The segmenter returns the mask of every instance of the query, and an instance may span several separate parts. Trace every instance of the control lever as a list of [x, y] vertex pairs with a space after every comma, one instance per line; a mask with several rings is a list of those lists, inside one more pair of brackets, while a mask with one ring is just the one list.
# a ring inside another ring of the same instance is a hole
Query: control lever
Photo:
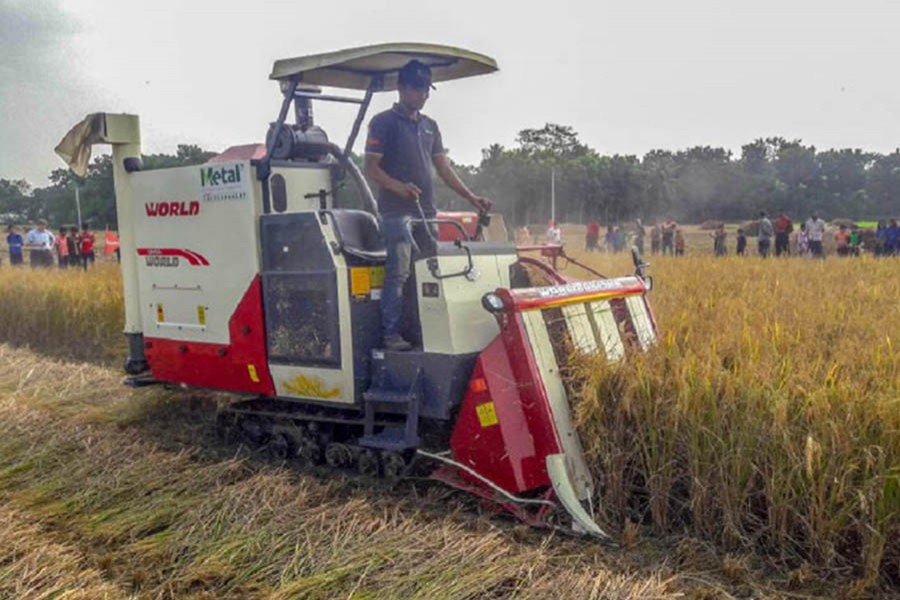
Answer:
[[[427, 265], [432, 276], [437, 280], [460, 276], [464, 276], [471, 280], [477, 279], [478, 274], [474, 267], [471, 250], [458, 239], [453, 244], [458, 248], [462, 249], [466, 253], [467, 261], [467, 266], [462, 270], [457, 272], [446, 274], [440, 274], [437, 258], [433, 257], [427, 259]], [[428, 235], [436, 246], [438, 242], [429, 224], [432, 220], [427, 219], [422, 208], [418, 193], [415, 197], [415, 202], [422, 222], [426, 230]], [[410, 231], [410, 238], [415, 242]]]
[[635, 267], [635, 275], [643, 280], [648, 291], [652, 290], [653, 286], [653, 281], [652, 277], [646, 274], [646, 270], [650, 265], [650, 263], [644, 262], [639, 250], [636, 246], [632, 246], [631, 250], [633, 262]]

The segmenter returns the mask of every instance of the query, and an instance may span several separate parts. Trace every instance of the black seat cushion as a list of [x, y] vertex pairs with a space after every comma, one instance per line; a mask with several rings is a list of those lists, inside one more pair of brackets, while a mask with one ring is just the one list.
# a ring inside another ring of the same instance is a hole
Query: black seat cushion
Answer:
[[368, 261], [381, 262], [385, 260], [386, 252], [379, 230], [378, 222], [372, 214], [366, 211], [345, 209], [330, 211], [336, 232], [342, 246], [342, 250], [351, 255]]

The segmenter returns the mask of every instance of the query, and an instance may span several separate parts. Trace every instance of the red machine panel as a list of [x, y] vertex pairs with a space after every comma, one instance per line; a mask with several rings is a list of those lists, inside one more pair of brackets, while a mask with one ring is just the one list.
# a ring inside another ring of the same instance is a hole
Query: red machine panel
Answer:
[[[436, 218], [440, 220], [457, 222], [462, 227], [470, 238], [474, 238], [476, 232], [478, 221], [478, 215], [474, 212], [438, 212]], [[449, 223], [438, 223], [438, 238], [440, 241], [451, 242], [464, 239], [458, 227]]]
[[229, 321], [229, 344], [216, 344], [173, 340], [145, 336], [145, 354], [155, 379], [205, 388], [270, 395], [276, 394], [268, 367], [262, 305], [261, 283], [258, 275], [252, 281]]
[[[479, 356], [450, 442], [454, 458], [507, 491], [514, 494], [550, 485], [545, 462], [546, 456], [560, 451], [550, 407], [524, 333], [524, 327], [520, 321], [517, 326], [507, 327]], [[461, 471], [462, 476], [480, 484], [477, 479]]]

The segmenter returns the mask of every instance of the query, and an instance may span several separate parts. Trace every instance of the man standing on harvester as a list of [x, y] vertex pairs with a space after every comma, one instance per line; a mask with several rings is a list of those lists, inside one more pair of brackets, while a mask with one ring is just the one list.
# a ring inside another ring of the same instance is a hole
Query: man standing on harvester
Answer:
[[[366, 148], [365, 173], [379, 186], [378, 207], [382, 217], [381, 230], [386, 246], [385, 280], [381, 300], [382, 324], [385, 349], [405, 351], [413, 346], [400, 335], [399, 329], [403, 308], [403, 287], [410, 273], [412, 259], [412, 241], [407, 224], [408, 219], [420, 218], [418, 203], [427, 219], [435, 218], [437, 212], [433, 199], [432, 165], [445, 183], [480, 212], [488, 211], [492, 203], [470, 191], [454, 171], [445, 153], [440, 132], [436, 122], [420, 112], [429, 96], [432, 76], [430, 67], [417, 60], [412, 60], [400, 69], [398, 76], [398, 101], [391, 109], [378, 114], [370, 121]], [[418, 225], [413, 232], [417, 239], [424, 240], [418, 245], [427, 244], [428, 234]]]

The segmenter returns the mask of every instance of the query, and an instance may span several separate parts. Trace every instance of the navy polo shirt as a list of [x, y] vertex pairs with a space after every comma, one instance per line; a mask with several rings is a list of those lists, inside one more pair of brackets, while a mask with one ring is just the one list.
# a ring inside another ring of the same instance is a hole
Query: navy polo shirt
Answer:
[[[365, 153], [383, 156], [379, 166], [390, 176], [402, 182], [413, 183], [422, 190], [420, 201], [426, 217], [433, 218], [437, 212], [434, 204], [432, 176], [432, 157], [444, 153], [440, 131], [435, 121], [420, 112], [415, 120], [403, 114], [396, 103], [393, 108], [378, 114], [370, 121]], [[378, 199], [379, 212], [386, 217], [409, 215], [419, 216], [413, 200], [401, 196], [381, 187]]]

